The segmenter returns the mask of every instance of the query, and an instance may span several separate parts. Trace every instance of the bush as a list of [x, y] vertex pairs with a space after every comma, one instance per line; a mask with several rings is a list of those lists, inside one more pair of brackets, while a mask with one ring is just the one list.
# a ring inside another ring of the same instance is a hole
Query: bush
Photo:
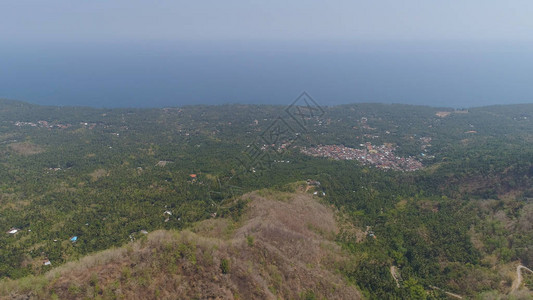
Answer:
[[220, 264], [220, 268], [223, 274], [225, 274], [229, 273], [230, 269], [230, 263], [228, 259], [222, 259]]
[[248, 246], [253, 247], [254, 243], [254, 237], [250, 235], [246, 237]]
[[307, 300], [314, 300], [318, 299], [315, 293], [311, 290], [308, 290], [304, 293], [303, 294], [301, 298]]

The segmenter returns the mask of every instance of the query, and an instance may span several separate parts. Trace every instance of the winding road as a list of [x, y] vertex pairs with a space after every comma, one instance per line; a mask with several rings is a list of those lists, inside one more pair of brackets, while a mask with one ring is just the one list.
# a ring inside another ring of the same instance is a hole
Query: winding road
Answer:
[[516, 269], [517, 275], [517, 277], [513, 282], [511, 290], [511, 293], [513, 293], [517, 291], [522, 283], [523, 278], [522, 277], [522, 269], [530, 272], [533, 273], [533, 270], [530, 269], [520, 264], [521, 265], [518, 265]]

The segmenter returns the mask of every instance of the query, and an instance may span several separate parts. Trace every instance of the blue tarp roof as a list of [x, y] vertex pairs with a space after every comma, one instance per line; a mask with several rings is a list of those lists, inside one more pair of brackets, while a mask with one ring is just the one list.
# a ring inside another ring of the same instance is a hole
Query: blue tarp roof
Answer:
[[69, 239], [72, 241], [76, 241], [77, 240], [77, 236], [75, 236]]

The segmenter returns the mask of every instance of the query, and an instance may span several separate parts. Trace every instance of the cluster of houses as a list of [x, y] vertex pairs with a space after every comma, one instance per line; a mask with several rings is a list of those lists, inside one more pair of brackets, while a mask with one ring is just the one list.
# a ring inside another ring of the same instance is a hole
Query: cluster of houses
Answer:
[[360, 145], [363, 149], [352, 148], [341, 145], [321, 145], [309, 148], [303, 147], [300, 149], [302, 153], [310, 156], [331, 158], [337, 160], [355, 160], [364, 165], [371, 165], [384, 170], [415, 171], [420, 169], [423, 167], [422, 163], [413, 157], [400, 157], [395, 155], [394, 152], [395, 148], [390, 144], [386, 144], [379, 146], [375, 146], [368, 142]]
[[[35, 122], [18, 121], [12, 122], [15, 126], [19, 127], [23, 127], [27, 126], [32, 127], [47, 128], [51, 129], [53, 128], [66, 129], [72, 127], [73, 125], [68, 123], [64, 124], [55, 122], [51, 123], [47, 121], [41, 120]], [[110, 127], [101, 123], [80, 122], [79, 125], [84, 128], [93, 129], [97, 126], [102, 125], [103, 125], [105, 129], [106, 128]], [[116, 133], [112, 133], [117, 136], [120, 134]], [[120, 128], [123, 129], [127, 129], [127, 126], [126, 128], [122, 127]]]
[[31, 122], [29, 122], [17, 121], [13, 123], [15, 126], [20, 127], [28, 126], [32, 127], [51, 128], [57, 128], [64, 129], [68, 128], [72, 126], [71, 124], [51, 124], [47, 121], [42, 121], [37, 121], [37, 123]]
[[[21, 231], [19, 228], [16, 228], [14, 227], [12, 228], [6, 232], [7, 234], [14, 235]], [[43, 261], [43, 265], [46, 266], [50, 266], [51, 264], [50, 260], [46, 257], [45, 258]], [[70, 242], [75, 243], [77, 242], [78, 238], [77, 236], [73, 236], [69, 238], [69, 240]], [[58, 240], [54, 238], [54, 242], [58, 242]], [[31, 232], [31, 230], [27, 230], [30, 232]]]

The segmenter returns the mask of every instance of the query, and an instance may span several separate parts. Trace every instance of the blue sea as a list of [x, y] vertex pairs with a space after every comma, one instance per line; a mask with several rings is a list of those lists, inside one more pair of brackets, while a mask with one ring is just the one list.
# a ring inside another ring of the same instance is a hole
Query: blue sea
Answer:
[[533, 46], [518, 43], [446, 42], [250, 42], [241, 41], [211, 42], [183, 41], [177, 42], [143, 41], [139, 42], [63, 43], [23, 43], [3, 44], [0, 48], [0, 97], [48, 105], [66, 105], [102, 107], [161, 107], [197, 104], [247, 103], [260, 104], [288, 104], [303, 91], [307, 91], [320, 105], [328, 105], [362, 102], [406, 103], [460, 108], [484, 105], [533, 102]]

